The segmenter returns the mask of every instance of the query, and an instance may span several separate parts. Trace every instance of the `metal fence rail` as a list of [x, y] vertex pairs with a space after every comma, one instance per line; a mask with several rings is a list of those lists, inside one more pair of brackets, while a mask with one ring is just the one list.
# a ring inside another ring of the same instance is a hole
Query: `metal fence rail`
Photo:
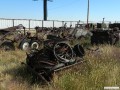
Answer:
[[[67, 27], [71, 27], [69, 26], [72, 25], [72, 27], [76, 27], [74, 26], [79, 23], [82, 24], [86, 24], [86, 22], [82, 21], [66, 21], [52, 20], [43, 21], [43, 20], [28, 19], [12, 19], [0, 18], [0, 29], [5, 28], [16, 26], [20, 24], [21, 24], [27, 28], [25, 29], [29, 29], [29, 30], [33, 29], [37, 26], [42, 27], [60, 27], [64, 26], [65, 22], [67, 26]], [[110, 21], [105, 21], [106, 24], [113, 23], [120, 23], [120, 21], [114, 21], [116, 22]], [[98, 23], [102, 23], [102, 21], [97, 22], [91, 21], [88, 22], [90, 23], [94, 23], [94, 24]]]
[[45, 21], [41, 20], [27, 19], [12, 19], [0, 18], [0, 29], [10, 27], [16, 26], [20, 24], [21, 24], [26, 27], [26, 28], [30, 30], [30, 29], [34, 29], [36, 26], [43, 27], [62, 27], [66, 22], [67, 26], [67, 27], [71, 27], [69, 26], [72, 25], [72, 27], [76, 27], [74, 26], [78, 23], [83, 23], [85, 22], [73, 21], [65, 21], [51, 20]]

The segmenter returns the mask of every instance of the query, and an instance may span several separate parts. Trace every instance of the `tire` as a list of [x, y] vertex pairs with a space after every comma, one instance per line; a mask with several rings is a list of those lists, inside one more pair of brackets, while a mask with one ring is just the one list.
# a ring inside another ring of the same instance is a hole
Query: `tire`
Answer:
[[6, 51], [16, 50], [15, 49], [15, 47], [13, 43], [9, 41], [6, 41], [2, 43], [0, 47], [1, 48]]
[[26, 39], [22, 41], [21, 42], [19, 46], [19, 48], [22, 50], [26, 50], [24, 51], [29, 50], [30, 46], [30, 41]]
[[80, 45], [78, 44], [74, 46], [73, 51], [75, 52], [76, 56], [81, 57], [85, 56], [85, 52], [83, 47]]
[[31, 40], [30, 44], [30, 48], [33, 49], [39, 49], [40, 47], [39, 42], [36, 40]]

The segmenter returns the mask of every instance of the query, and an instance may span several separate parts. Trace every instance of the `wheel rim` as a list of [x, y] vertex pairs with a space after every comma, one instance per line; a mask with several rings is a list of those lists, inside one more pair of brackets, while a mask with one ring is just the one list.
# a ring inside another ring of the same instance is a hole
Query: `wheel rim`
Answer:
[[39, 44], [37, 42], [33, 42], [31, 45], [31, 48], [34, 49], [39, 49]]
[[23, 50], [28, 50], [29, 48], [29, 43], [27, 42], [25, 42], [22, 47]]
[[76, 61], [75, 60], [73, 57], [73, 50], [72, 49], [68, 44], [64, 43], [57, 43], [54, 47], [54, 54], [58, 61], [59, 60], [61, 62], [67, 63], [72, 62]]

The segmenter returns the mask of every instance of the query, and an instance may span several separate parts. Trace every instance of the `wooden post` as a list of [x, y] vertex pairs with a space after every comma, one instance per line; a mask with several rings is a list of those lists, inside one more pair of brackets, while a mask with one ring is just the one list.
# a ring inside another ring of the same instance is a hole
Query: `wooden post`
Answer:
[[30, 25], [30, 19], [29, 22], [29, 31], [31, 27], [30, 28], [31, 23]]
[[62, 27], [64, 27], [64, 21], [62, 21]]
[[70, 23], [70, 28], [72, 28], [72, 20]]
[[42, 30], [44, 26], [44, 21], [42, 19]]
[[54, 20], [53, 22], [53, 29], [54, 27]]
[[13, 27], [15, 26], [14, 23], [14, 19], [12, 19]]

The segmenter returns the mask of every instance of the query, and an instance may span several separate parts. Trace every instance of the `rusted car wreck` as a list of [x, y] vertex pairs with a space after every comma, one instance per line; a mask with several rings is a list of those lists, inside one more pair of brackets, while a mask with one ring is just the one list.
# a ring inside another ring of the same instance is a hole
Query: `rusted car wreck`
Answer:
[[54, 36], [54, 39], [49, 39], [45, 41], [44, 42], [44, 48], [40, 50], [32, 50], [28, 55], [27, 53], [26, 63], [22, 63], [27, 66], [29, 70], [46, 81], [50, 81], [52, 79], [53, 75], [53, 73], [58, 71], [62, 69], [68, 68], [78, 64], [82, 62], [80, 61], [83, 61], [83, 57], [85, 54], [85, 52], [83, 48], [78, 44], [73, 47], [70, 46], [68, 42], [69, 41], [65, 39], [55, 38]]
[[91, 31], [93, 35], [91, 37], [91, 43], [92, 45], [96, 44], [94, 45], [103, 44], [107, 44], [114, 45], [119, 42], [120, 38], [120, 32], [119, 28], [115, 27], [116, 28], [113, 28], [109, 30], [105, 30], [99, 29], [93, 30]]
[[[0, 48], [4, 49], [5, 50], [15, 50], [15, 47], [20, 48], [18, 49], [26, 50], [30, 48], [33, 49], [34, 48], [38, 49], [40, 45], [39, 44], [40, 41], [37, 36], [31, 36], [29, 32], [26, 32], [25, 27], [24, 26], [20, 24], [21, 25], [16, 26], [3, 29], [0, 29]], [[21, 30], [22, 29], [24, 30]]]

